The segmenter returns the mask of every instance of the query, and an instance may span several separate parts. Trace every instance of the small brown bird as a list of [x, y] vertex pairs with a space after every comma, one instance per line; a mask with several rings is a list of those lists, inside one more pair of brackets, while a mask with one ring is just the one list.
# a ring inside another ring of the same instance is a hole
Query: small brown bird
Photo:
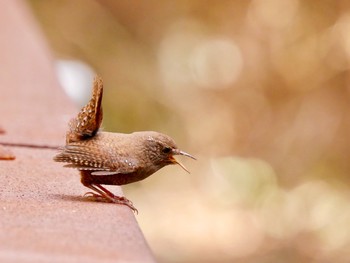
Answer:
[[142, 180], [154, 173], [163, 167], [170, 164], [179, 164], [185, 171], [189, 172], [183, 165], [174, 158], [174, 155], [183, 155], [195, 159], [193, 156], [178, 149], [173, 139], [166, 135], [152, 131], [135, 132], [130, 134], [104, 132], [99, 130], [103, 118], [102, 107], [103, 83], [101, 78], [95, 76], [92, 97], [88, 104], [81, 109], [76, 118], [72, 119], [69, 124], [69, 130], [66, 135], [66, 146], [62, 148], [60, 153], [54, 157], [54, 161], [68, 163], [65, 167], [77, 168], [81, 174], [81, 183], [95, 192], [85, 193], [96, 199], [126, 205], [136, 212], [138, 211], [127, 198], [115, 195], [101, 185], [122, 185], [131, 183]]

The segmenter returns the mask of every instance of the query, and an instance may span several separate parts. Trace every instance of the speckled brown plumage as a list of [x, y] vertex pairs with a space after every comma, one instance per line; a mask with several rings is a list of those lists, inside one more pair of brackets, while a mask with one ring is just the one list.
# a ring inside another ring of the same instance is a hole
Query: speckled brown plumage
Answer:
[[76, 118], [70, 121], [69, 125], [69, 129], [66, 135], [66, 146], [61, 149], [61, 152], [54, 157], [54, 161], [67, 163], [65, 167], [77, 168], [80, 171], [82, 184], [94, 191], [86, 193], [97, 199], [102, 199], [106, 201], [127, 205], [135, 211], [137, 211], [129, 200], [124, 197], [116, 196], [101, 185], [123, 185], [139, 181], [144, 179], [163, 167], [170, 164], [178, 164], [187, 171], [185, 167], [174, 158], [174, 155], [184, 155], [194, 159], [194, 157], [178, 149], [173, 139], [166, 135], [156, 132], [151, 131], [135, 132], [130, 134], [114, 133], [98, 131], [103, 118], [102, 109], [103, 82], [100, 78], [96, 76], [94, 83], [92, 97], [88, 104], [80, 110]]

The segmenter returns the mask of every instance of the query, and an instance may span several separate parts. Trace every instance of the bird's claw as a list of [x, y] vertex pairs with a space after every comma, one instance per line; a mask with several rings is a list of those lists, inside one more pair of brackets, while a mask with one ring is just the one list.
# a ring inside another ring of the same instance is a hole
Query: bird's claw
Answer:
[[114, 203], [128, 206], [134, 213], [138, 214], [138, 211], [134, 206], [132, 202], [126, 198], [122, 196], [114, 196], [116, 195], [106, 197], [92, 192], [86, 192], [83, 197], [92, 198], [99, 201], [110, 202]]
[[138, 210], [136, 209], [131, 201], [124, 197], [116, 196], [113, 197], [113, 202], [116, 203], [128, 206], [134, 213], [138, 214]]

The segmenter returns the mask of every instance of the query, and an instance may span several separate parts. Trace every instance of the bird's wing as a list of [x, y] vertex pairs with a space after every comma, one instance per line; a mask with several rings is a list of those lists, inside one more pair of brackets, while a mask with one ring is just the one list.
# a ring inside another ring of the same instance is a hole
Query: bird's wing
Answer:
[[92, 96], [88, 104], [83, 107], [80, 111], [76, 117], [69, 122], [69, 130], [66, 135], [66, 142], [68, 143], [75, 142], [87, 139], [92, 137], [96, 134], [100, 127], [102, 121], [103, 115], [102, 106], [103, 86], [103, 82], [100, 77], [96, 76], [94, 80], [93, 88], [92, 92]]
[[121, 174], [119, 173], [126, 174], [135, 172], [138, 166], [138, 163], [136, 159], [130, 158], [116, 154], [117, 153], [110, 154], [94, 147], [89, 147], [79, 144], [74, 144], [72, 145], [66, 145], [59, 154], [54, 157], [54, 161], [69, 163], [65, 167], [75, 168], [79, 170], [83, 170], [92, 171], [91, 175], [98, 175], [102, 176], [104, 175]]

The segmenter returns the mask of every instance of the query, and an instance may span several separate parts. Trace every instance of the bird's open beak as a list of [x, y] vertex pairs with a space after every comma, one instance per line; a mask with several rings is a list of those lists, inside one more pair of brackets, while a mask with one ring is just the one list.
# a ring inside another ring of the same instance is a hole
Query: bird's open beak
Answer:
[[186, 172], [190, 173], [189, 171], [184, 165], [174, 158], [174, 155], [183, 155], [193, 159], [196, 160], [196, 158], [189, 154], [185, 152], [181, 151], [177, 149], [175, 149], [174, 151], [173, 149], [173, 154], [170, 158], [170, 160], [173, 164], [177, 164], [183, 168]]

